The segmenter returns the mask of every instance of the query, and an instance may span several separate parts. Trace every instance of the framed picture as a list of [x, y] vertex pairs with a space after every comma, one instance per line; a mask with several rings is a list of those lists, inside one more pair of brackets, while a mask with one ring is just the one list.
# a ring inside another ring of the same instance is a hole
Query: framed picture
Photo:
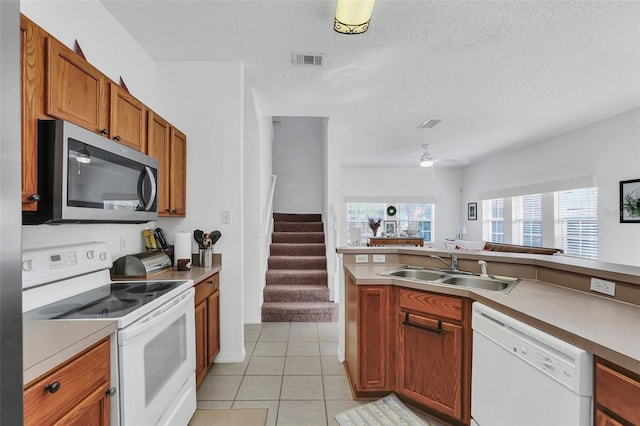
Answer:
[[471, 203], [468, 203], [468, 220], [477, 220], [477, 203], [475, 202]]
[[396, 236], [397, 232], [397, 221], [393, 220], [385, 220], [384, 223], [384, 231], [387, 237], [392, 237]]
[[620, 223], [640, 223], [640, 179], [636, 179], [634, 180], [620, 181]]

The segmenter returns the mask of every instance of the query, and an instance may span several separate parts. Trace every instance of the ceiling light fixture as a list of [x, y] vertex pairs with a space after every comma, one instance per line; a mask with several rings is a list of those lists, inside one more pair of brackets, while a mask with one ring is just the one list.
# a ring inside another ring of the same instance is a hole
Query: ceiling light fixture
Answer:
[[420, 166], [423, 167], [429, 167], [433, 166], [434, 162], [435, 161], [431, 158], [430, 158], [423, 156], [420, 161]]
[[334, 31], [344, 34], [360, 34], [366, 32], [368, 28], [374, 5], [374, 0], [338, 0], [334, 25]]

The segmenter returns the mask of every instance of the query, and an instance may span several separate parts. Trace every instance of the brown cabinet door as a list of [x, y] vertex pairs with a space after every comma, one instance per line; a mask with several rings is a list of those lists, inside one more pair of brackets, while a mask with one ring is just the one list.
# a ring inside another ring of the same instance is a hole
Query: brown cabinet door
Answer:
[[400, 326], [398, 341], [398, 393], [418, 403], [463, 422], [463, 390], [462, 386], [463, 374], [463, 330], [462, 326], [457, 325], [420, 315], [411, 314], [406, 312], [400, 312], [398, 319]]
[[118, 85], [112, 82], [110, 85], [111, 98], [110, 109], [110, 137], [114, 140], [141, 152], [147, 153], [147, 128], [146, 124], [147, 114], [147, 109], [145, 105], [132, 96]]
[[617, 421], [606, 414], [599, 409], [597, 409], [596, 412], [596, 417], [595, 426], [624, 426], [623, 424]]
[[206, 376], [208, 371], [208, 366], [206, 353], [207, 347], [207, 302], [202, 302], [195, 306], [195, 332], [196, 354], [196, 383], [198, 387]]
[[39, 27], [23, 15], [21, 15], [21, 31], [20, 35], [21, 51], [21, 75], [22, 151], [22, 211], [37, 211], [38, 188], [37, 181], [38, 176], [37, 165], [38, 158], [37, 154], [37, 128], [38, 112], [43, 110], [43, 95], [41, 91], [44, 80], [43, 70], [44, 66], [44, 36]]
[[65, 46], [50, 35], [47, 41], [46, 113], [51, 116], [70, 121], [89, 130], [98, 133], [105, 128], [106, 102], [106, 80], [103, 74], [70, 49]]
[[65, 364], [33, 382], [25, 388], [24, 401], [25, 425], [62, 424], [75, 423], [65, 419], [85, 419], [82, 421], [78, 420], [75, 424], [101, 424], [105, 419], [108, 425], [108, 406], [109, 402], [105, 397], [110, 385], [110, 347], [109, 338], [105, 340]]
[[170, 203], [170, 190], [171, 186], [170, 173], [170, 161], [169, 157], [170, 151], [171, 126], [168, 122], [150, 110], [148, 113], [148, 155], [159, 160], [158, 181], [158, 208], [159, 216], [171, 216]]
[[215, 291], [207, 300], [208, 334], [208, 348], [207, 352], [208, 358], [208, 366], [212, 365], [215, 357], [220, 352], [220, 329], [219, 306], [220, 299], [219, 296], [219, 291]]
[[171, 153], [170, 158], [171, 180], [171, 201], [170, 203], [173, 216], [186, 216], [186, 135], [172, 127], [171, 138]]
[[389, 322], [389, 288], [385, 286], [358, 286], [358, 378], [357, 389], [365, 391], [383, 391], [391, 389], [389, 378], [389, 336], [388, 332]]

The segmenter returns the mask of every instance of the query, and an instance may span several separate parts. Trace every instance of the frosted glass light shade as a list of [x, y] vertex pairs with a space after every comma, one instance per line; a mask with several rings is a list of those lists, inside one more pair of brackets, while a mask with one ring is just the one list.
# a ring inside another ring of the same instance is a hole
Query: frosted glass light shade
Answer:
[[366, 32], [368, 28], [375, 0], [338, 0], [334, 25], [334, 30], [340, 33], [347, 34], [360, 34]]
[[424, 159], [421, 159], [420, 166], [423, 167], [429, 167], [433, 166], [434, 162], [433, 159], [426, 158], [422, 158]]

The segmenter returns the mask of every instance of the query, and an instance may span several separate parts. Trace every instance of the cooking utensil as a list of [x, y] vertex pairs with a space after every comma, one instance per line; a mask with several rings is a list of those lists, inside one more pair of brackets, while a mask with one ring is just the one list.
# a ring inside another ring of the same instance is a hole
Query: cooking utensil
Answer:
[[211, 242], [211, 246], [213, 246], [221, 237], [221, 232], [217, 230], [214, 230], [208, 234]]
[[203, 231], [198, 229], [199, 230], [194, 230], [194, 238], [195, 240], [198, 244], [200, 249], [204, 249], [206, 248], [204, 244], [204, 233]]

